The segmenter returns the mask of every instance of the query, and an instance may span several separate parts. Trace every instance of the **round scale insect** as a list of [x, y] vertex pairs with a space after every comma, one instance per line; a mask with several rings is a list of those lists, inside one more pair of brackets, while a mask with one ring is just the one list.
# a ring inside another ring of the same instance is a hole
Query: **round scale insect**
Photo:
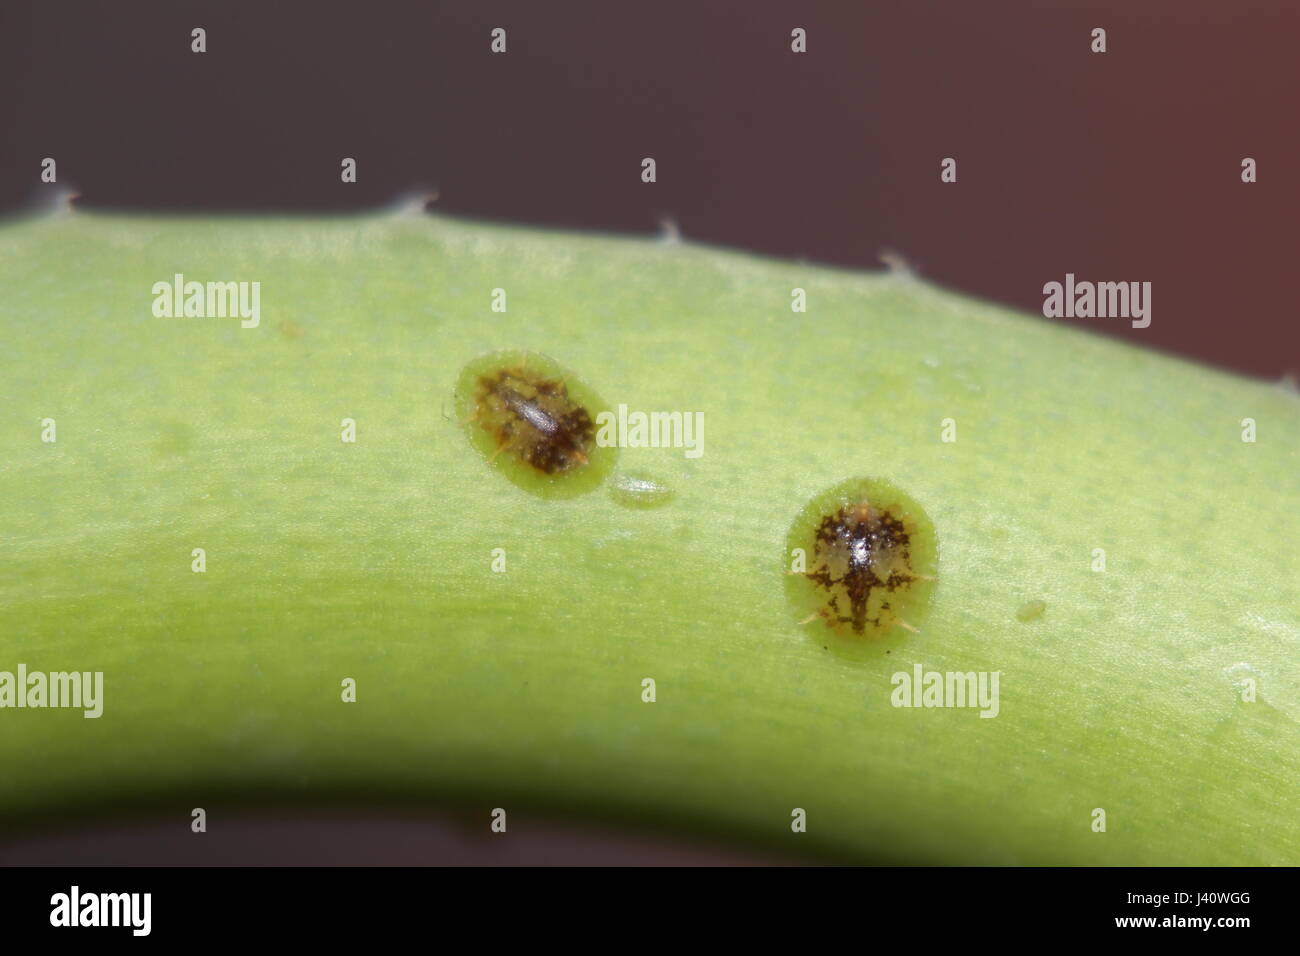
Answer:
[[787, 537], [786, 591], [799, 623], [814, 628], [818, 637], [858, 644], [896, 630], [917, 631], [927, 611], [937, 575], [938, 547], [933, 524], [918, 503], [895, 486], [881, 479], [863, 478], [843, 482], [813, 498], [796, 519]]

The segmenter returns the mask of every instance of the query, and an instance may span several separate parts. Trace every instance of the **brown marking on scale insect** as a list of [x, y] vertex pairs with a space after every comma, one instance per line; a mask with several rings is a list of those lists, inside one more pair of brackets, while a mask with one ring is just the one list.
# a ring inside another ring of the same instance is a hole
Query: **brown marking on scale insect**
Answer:
[[814, 534], [814, 547], [809, 569], [802, 574], [824, 593], [822, 606], [817, 613], [831, 628], [851, 630], [855, 635], [865, 635], [869, 624], [875, 631], [884, 631], [895, 624], [915, 633], [915, 628], [899, 617], [892, 605], [891, 595], [906, 590], [925, 576], [917, 574], [912, 566], [911, 533], [904, 521], [887, 510], [874, 507], [865, 500], [841, 508], [823, 517]]
[[514, 366], [479, 376], [474, 395], [474, 409], [470, 419], [491, 435], [497, 446], [490, 460], [505, 452], [544, 475], [565, 474], [586, 465], [595, 439], [595, 426], [588, 409], [572, 398], [564, 381], [534, 372], [522, 360]]

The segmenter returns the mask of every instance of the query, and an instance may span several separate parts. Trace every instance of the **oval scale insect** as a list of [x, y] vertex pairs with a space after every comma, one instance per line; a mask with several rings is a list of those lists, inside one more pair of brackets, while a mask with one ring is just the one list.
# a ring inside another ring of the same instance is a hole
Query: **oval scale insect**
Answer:
[[568, 497], [590, 491], [604, 480], [616, 458], [616, 449], [597, 445], [595, 420], [606, 404], [574, 375], [540, 353], [515, 350], [490, 353], [470, 362], [462, 371], [456, 387], [457, 411], [471, 444], [504, 476], [528, 492], [549, 497]]

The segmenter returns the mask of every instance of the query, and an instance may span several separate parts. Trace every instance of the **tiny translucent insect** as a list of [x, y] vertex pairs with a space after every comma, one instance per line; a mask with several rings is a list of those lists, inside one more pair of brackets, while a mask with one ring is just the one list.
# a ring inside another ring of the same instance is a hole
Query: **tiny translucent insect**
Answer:
[[787, 591], [801, 624], [820, 622], [838, 634], [853, 639], [880, 636], [896, 628], [914, 632], [928, 609], [929, 598], [936, 580], [938, 551], [933, 525], [917, 503], [894, 486], [877, 479], [853, 479], [814, 497], [796, 520], [788, 537]]
[[537, 352], [495, 352], [467, 364], [456, 388], [458, 411], [471, 443], [497, 468], [519, 486], [536, 493], [557, 496], [580, 493], [600, 484], [613, 462], [614, 450], [597, 446], [595, 420], [604, 403], [570, 373]]
[[610, 495], [615, 502], [625, 507], [635, 509], [651, 509], [660, 507], [671, 501], [674, 496], [673, 489], [661, 480], [642, 474], [617, 474], [610, 484]]

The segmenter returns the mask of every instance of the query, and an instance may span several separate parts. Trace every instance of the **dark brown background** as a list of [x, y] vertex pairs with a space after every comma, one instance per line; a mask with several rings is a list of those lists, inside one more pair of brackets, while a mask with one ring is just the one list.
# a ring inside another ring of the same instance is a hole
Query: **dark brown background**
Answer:
[[[0, 211], [18, 212], [50, 192], [38, 181], [40, 160], [51, 155], [86, 207], [204, 211], [324, 211], [374, 207], [419, 186], [438, 187], [441, 212], [552, 226], [649, 233], [669, 214], [688, 238], [841, 265], [879, 269], [881, 251], [896, 250], [934, 281], [1038, 313], [1043, 283], [1073, 272], [1083, 279], [1152, 281], [1153, 324], [1140, 331], [1119, 320], [1079, 320], [1094, 330], [1269, 378], [1300, 370], [1295, 290], [1300, 170], [1298, 5], [1288, 0], [1133, 0], [853, 3], [836, 0], [745, 0], [380, 2], [132, 0], [126, 3], [3, 0], [0, 14]], [[9, 847], [7, 862], [328, 861], [311, 847], [343, 847], [328, 862], [476, 861], [484, 857], [432, 823], [423, 831], [364, 821], [340, 826], [338, 840], [275, 823], [226, 833], [225, 856], [193, 858], [187, 830], [112, 831]], [[589, 843], [558, 830], [514, 861], [686, 862], [690, 851], [636, 840]], [[946, 155], [958, 159], [958, 184], [939, 183], [939, 162]], [[359, 183], [338, 181], [343, 156], [359, 159]], [[508, 29], [509, 53], [489, 53], [489, 30]], [[658, 184], [639, 182], [643, 156], [658, 159]], [[1090, 30], [1106, 27], [1110, 52], [1090, 53]], [[1243, 156], [1259, 161], [1259, 183], [1240, 183]], [[208, 29], [208, 53], [190, 53], [190, 29]], [[808, 30], [808, 54], [789, 52], [794, 26]]]
[[[1153, 324], [1137, 331], [1121, 320], [1077, 320], [1091, 329], [1269, 378], [1300, 370], [1294, 289], [1300, 192], [1300, 125], [1297, 121], [1299, 6], [1287, 0], [1145, 0], [859, 3], [796, 0], [608, 2], [324, 2], [6, 2], [0, 34], [5, 140], [0, 209], [16, 210], [40, 192], [39, 161], [51, 155], [88, 206], [180, 210], [345, 210], [381, 204], [418, 185], [439, 187], [438, 210], [465, 216], [604, 230], [652, 232], [667, 213], [689, 238], [844, 265], [878, 269], [882, 250], [898, 251], [934, 281], [1038, 313], [1043, 283], [1064, 277], [1153, 281]], [[200, 25], [208, 30], [208, 53], [189, 53], [189, 30]], [[641, 184], [639, 162], [646, 155], [658, 160], [659, 183]], [[338, 181], [342, 156], [359, 159], [359, 183]], [[489, 53], [489, 30], [508, 29], [509, 53]], [[1260, 182], [1240, 183], [1241, 157], [1258, 159]], [[939, 161], [958, 159], [958, 184], [939, 183]], [[793, 26], [808, 29], [809, 53], [789, 52]], [[1108, 30], [1109, 53], [1089, 52], [1092, 27]]]

